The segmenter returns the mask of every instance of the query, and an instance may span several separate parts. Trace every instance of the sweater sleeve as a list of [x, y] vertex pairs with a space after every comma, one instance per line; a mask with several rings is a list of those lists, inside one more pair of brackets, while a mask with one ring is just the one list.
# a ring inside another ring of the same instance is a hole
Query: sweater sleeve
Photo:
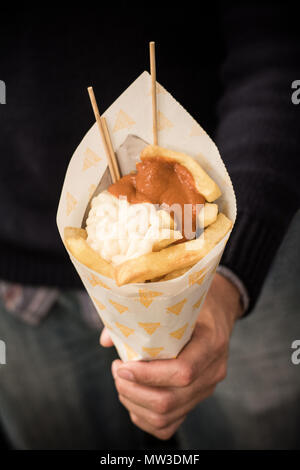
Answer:
[[264, 2], [256, 3], [235, 2], [222, 11], [221, 19], [226, 51], [221, 73], [223, 91], [218, 107], [218, 125], [216, 139], [221, 154], [229, 171], [236, 194], [238, 214], [236, 223], [221, 262], [238, 276], [248, 290], [250, 302], [247, 313], [254, 307], [271, 264], [293, 217], [300, 205], [300, 156], [300, 106], [292, 103], [292, 82], [300, 77], [300, 51], [299, 26], [291, 5], [279, 5]]

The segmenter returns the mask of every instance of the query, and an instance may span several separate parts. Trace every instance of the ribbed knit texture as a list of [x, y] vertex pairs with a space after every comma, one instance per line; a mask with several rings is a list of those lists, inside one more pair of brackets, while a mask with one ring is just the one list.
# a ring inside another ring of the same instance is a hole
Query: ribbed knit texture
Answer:
[[223, 95], [218, 105], [219, 119], [216, 140], [222, 156], [227, 163], [237, 198], [238, 215], [236, 224], [221, 262], [234, 271], [244, 283], [249, 292], [250, 302], [248, 313], [252, 310], [278, 248], [293, 216], [300, 205], [300, 156], [300, 108], [291, 103], [291, 84], [296, 77], [300, 77], [300, 51], [299, 28], [289, 7], [282, 8], [275, 4], [259, 4], [255, 9], [251, 3], [239, 2], [231, 9], [224, 8], [222, 22], [226, 36], [226, 55], [222, 68], [222, 76], [225, 86]]
[[103, 112], [145, 68], [149, 69], [148, 40], [157, 41], [157, 78], [214, 138], [231, 177], [237, 198], [238, 216], [234, 230], [225, 250], [222, 263], [239, 276], [248, 290], [250, 301], [249, 313], [253, 308], [277, 250], [300, 203], [300, 129], [300, 106], [293, 105], [291, 99], [293, 81], [300, 78], [300, 49], [298, 17], [289, 3], [278, 7], [276, 2], [256, 2], [202, 2], [200, 15], [190, 6], [185, 9], [179, 4], [161, 2], [159, 9], [145, 9], [142, 3], [133, 9], [125, 2], [120, 5], [103, 6], [101, 18], [73, 5], [71, 10], [32, 11], [26, 7], [6, 16], [0, 31], [1, 54], [0, 61], [0, 78], [7, 84], [7, 104], [0, 107], [0, 153], [1, 159], [0, 182], [0, 278], [28, 284], [70, 287], [80, 285], [80, 281], [65, 251], [57, 231], [55, 215], [64, 176], [69, 159], [85, 133], [94, 121], [86, 90], [86, 86], [93, 85]]
[[5, 280], [9, 282], [20, 283], [26, 285], [39, 286], [60, 287], [69, 289], [76, 288], [83, 288], [81, 280], [67, 254], [63, 256], [52, 255], [44, 252], [29, 251], [24, 249], [20, 250], [15, 247], [2, 244], [0, 246], [0, 267], [1, 279]]
[[240, 279], [246, 287], [249, 293], [249, 306], [244, 315], [247, 315], [253, 308], [261, 290], [265, 278], [272, 263], [274, 256], [283, 238], [285, 231], [284, 226], [277, 226], [255, 217], [255, 214], [245, 213], [240, 211], [236, 224], [226, 247], [221, 263], [231, 269]]

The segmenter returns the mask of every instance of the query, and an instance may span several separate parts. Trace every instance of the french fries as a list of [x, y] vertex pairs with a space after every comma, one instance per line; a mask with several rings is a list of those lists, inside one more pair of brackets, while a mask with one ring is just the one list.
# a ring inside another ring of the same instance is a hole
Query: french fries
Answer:
[[204, 223], [202, 227], [202, 211], [200, 211], [199, 216], [199, 226], [204, 228], [210, 225], [214, 222], [216, 221], [218, 213], [218, 205], [213, 203], [205, 203], [205, 204], [203, 208], [204, 214], [203, 213], [204, 219]]
[[232, 223], [224, 214], [219, 213], [215, 222], [205, 229], [202, 235], [197, 239], [185, 242], [177, 245], [171, 246], [157, 252], [152, 252], [134, 259], [126, 261], [115, 268], [115, 278], [117, 285], [121, 286], [128, 283], [141, 282], [171, 273], [174, 270], [186, 268], [197, 262], [205, 256], [228, 232], [232, 228]]
[[152, 252], [128, 260], [115, 266], [101, 257], [87, 242], [87, 231], [82, 228], [66, 227], [64, 234], [65, 245], [73, 256], [80, 262], [100, 274], [115, 280], [116, 284], [120, 286], [130, 283], [165, 281], [181, 276], [206, 255], [232, 228], [232, 222], [223, 214], [218, 212], [218, 205], [212, 202], [220, 196], [221, 192], [218, 186], [191, 156], [153, 145], [149, 145], [141, 151], [141, 160], [160, 158], [181, 164], [190, 172], [194, 179], [196, 188], [205, 198], [206, 202], [199, 214], [199, 224], [204, 230], [201, 236], [192, 240], [177, 244], [172, 244], [183, 238], [181, 232], [176, 230], [176, 226], [172, 215], [164, 210], [159, 210], [160, 230], [157, 240], [153, 243]]
[[80, 228], [66, 227], [64, 236], [66, 245], [69, 250], [76, 259], [90, 268], [104, 276], [114, 279], [119, 286], [129, 283], [144, 282], [148, 280], [159, 280], [164, 281], [173, 279], [184, 274], [193, 265], [202, 259], [226, 234], [232, 228], [232, 223], [224, 214], [219, 213], [215, 222], [205, 229], [202, 235], [197, 239], [172, 246], [131, 259], [115, 267], [106, 261], [94, 250], [90, 247], [86, 241], [87, 234], [85, 230]]
[[72, 227], [65, 227], [64, 234], [64, 239], [66, 246], [71, 253], [77, 260], [91, 269], [105, 276], [114, 279], [114, 269], [112, 265], [105, 260], [94, 250], [90, 246], [86, 241], [87, 233], [85, 229]]
[[162, 281], [166, 281], [169, 280], [174, 279], [181, 276], [187, 272], [195, 263], [193, 263], [193, 264], [187, 267], [179, 269], [177, 269], [163, 276], [158, 280]]
[[159, 251], [165, 248], [176, 241], [177, 241], [183, 238], [181, 233], [180, 231], [165, 229], [161, 229], [159, 234], [159, 238], [153, 244], [153, 251]]
[[[97, 272], [107, 277], [114, 278], [114, 269], [113, 265], [102, 258], [87, 242], [87, 233], [85, 229], [72, 227], [66, 227], [64, 233], [65, 244], [74, 257], [79, 261]], [[180, 231], [165, 229], [160, 229], [159, 238], [153, 243], [153, 251], [160, 251], [176, 241], [181, 239], [182, 235]]]

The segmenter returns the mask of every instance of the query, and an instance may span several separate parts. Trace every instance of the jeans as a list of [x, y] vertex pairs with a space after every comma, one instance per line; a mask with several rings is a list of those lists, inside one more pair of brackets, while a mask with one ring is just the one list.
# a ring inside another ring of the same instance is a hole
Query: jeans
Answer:
[[292, 351], [291, 345], [294, 340], [300, 340], [300, 211], [298, 211], [275, 258], [256, 307], [249, 316], [237, 322], [232, 336], [227, 376], [225, 380], [218, 385], [213, 396], [197, 406], [182, 425], [179, 433], [181, 446], [186, 449], [194, 448], [201, 449], [300, 449], [300, 365], [294, 365], [291, 360]]
[[142, 431], [132, 424], [127, 411], [119, 402], [110, 369], [111, 362], [118, 356], [114, 348], [104, 348], [99, 345], [99, 331], [90, 327], [85, 322], [76, 296], [71, 291], [62, 293], [46, 318], [36, 327], [30, 326], [12, 316], [1, 307], [0, 314], [0, 338], [6, 342], [6, 365], [0, 365], [0, 411], [1, 423], [14, 449], [151, 449], [168, 447], [177, 448], [177, 443], [175, 438], [165, 442], [159, 440]]
[[218, 385], [213, 396], [198, 405], [189, 415], [177, 433], [177, 437], [165, 442], [154, 438], [140, 430], [132, 424], [124, 407], [119, 403], [110, 370], [111, 363], [117, 356], [114, 348], [105, 349], [98, 345], [99, 332], [85, 323], [78, 302], [71, 291], [63, 292], [49, 314], [39, 326], [32, 327], [13, 317], [0, 306], [0, 338], [7, 343], [7, 364], [0, 366], [0, 413], [1, 423], [13, 447], [19, 449], [155, 449], [163, 448], [202, 449], [281, 449], [300, 448], [300, 365], [293, 365], [291, 361], [291, 344], [296, 339], [300, 339], [300, 308], [299, 295], [300, 265], [300, 213], [298, 211], [274, 261], [256, 308], [249, 316], [237, 322], [232, 336], [227, 379]]

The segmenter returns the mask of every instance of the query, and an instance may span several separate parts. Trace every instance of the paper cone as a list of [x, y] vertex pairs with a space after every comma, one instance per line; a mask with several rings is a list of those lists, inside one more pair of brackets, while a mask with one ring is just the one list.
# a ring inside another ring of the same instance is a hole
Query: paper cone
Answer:
[[[119, 288], [114, 281], [95, 272], [79, 262], [69, 253], [71, 259], [104, 324], [109, 328], [110, 334], [122, 361], [164, 359], [176, 357], [185, 344], [189, 341], [202, 305], [230, 234], [228, 233], [208, 255], [200, 261], [181, 277], [162, 282], [129, 284]], [[234, 224], [236, 216], [236, 200], [231, 182], [216, 146], [203, 129], [162, 86], [158, 85], [160, 92], [157, 96], [160, 123], [158, 135], [159, 145], [187, 154], [195, 158], [220, 187], [223, 195], [216, 201], [220, 209]], [[70, 160], [61, 194], [57, 215], [57, 224], [62, 240], [65, 226], [81, 227], [90, 200], [107, 168], [107, 160], [96, 123], [84, 137]], [[152, 107], [150, 94], [151, 76], [145, 71], [110, 107], [104, 114], [110, 131], [114, 149], [122, 149], [122, 145], [130, 133], [146, 142], [152, 142]]]

